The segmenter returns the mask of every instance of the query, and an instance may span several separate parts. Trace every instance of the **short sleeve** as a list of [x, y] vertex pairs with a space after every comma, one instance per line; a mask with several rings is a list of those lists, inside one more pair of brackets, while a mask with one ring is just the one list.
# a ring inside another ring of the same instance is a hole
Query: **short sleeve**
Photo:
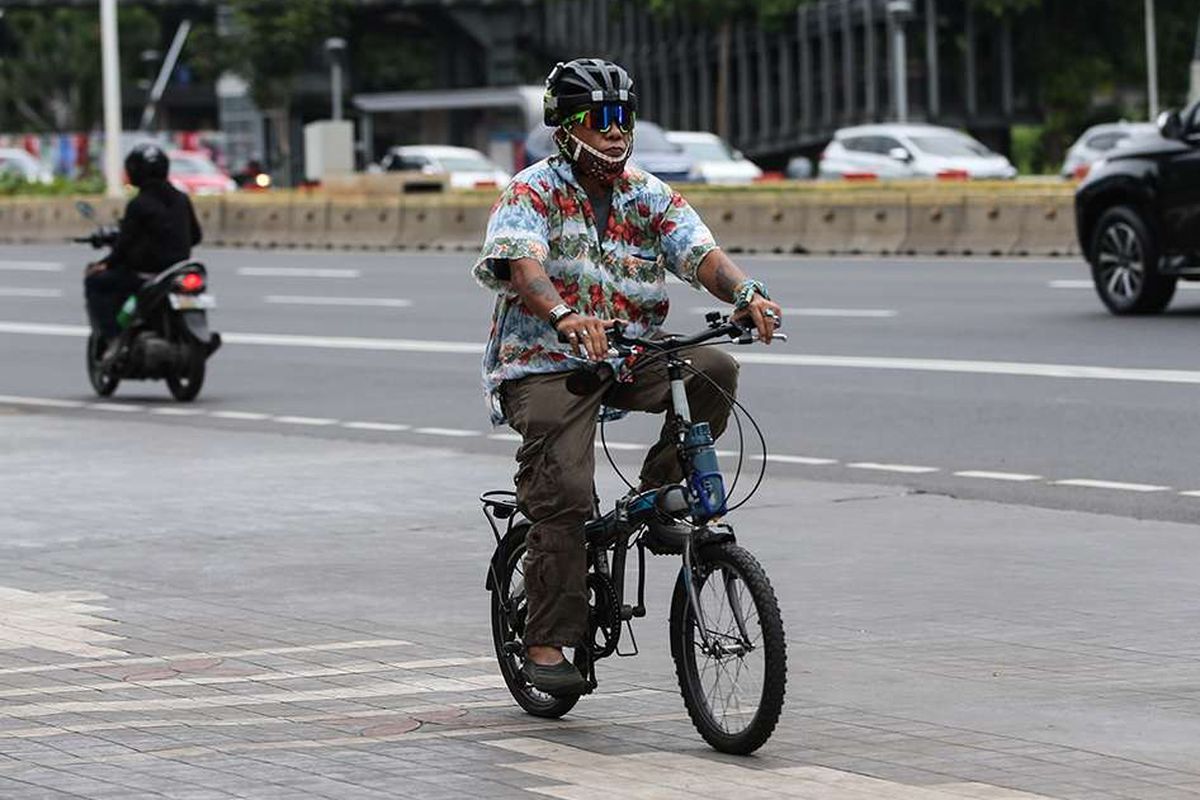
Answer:
[[697, 213], [680, 194], [669, 190], [664, 197], [664, 202], [653, 223], [659, 232], [661, 247], [666, 259], [667, 268], [678, 277], [695, 288], [702, 288], [697, 275], [701, 263], [708, 254], [718, 248], [714, 237]]
[[547, 204], [530, 183], [514, 180], [506, 188], [495, 205], [490, 216], [484, 245], [471, 273], [484, 288], [499, 292], [509, 292], [509, 282], [506, 276], [497, 275], [493, 261], [529, 258], [542, 262], [547, 259], [549, 251], [549, 229]]

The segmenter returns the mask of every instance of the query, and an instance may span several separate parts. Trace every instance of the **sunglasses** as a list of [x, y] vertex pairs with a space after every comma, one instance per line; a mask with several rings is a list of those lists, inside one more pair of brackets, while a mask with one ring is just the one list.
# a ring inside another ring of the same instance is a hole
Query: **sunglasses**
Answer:
[[614, 124], [624, 133], [629, 133], [633, 130], [635, 122], [635, 113], [628, 106], [617, 103], [605, 103], [587, 108], [569, 116], [567, 119], [574, 124], [578, 124], [599, 132], [606, 132]]

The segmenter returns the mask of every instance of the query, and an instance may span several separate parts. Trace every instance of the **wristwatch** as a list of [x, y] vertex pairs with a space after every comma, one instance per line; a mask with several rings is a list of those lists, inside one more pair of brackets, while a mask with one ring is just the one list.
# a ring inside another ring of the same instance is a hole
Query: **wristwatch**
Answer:
[[561, 320], [570, 315], [577, 313], [575, 309], [565, 304], [560, 303], [554, 307], [549, 311], [548, 320], [552, 327], [556, 329]]

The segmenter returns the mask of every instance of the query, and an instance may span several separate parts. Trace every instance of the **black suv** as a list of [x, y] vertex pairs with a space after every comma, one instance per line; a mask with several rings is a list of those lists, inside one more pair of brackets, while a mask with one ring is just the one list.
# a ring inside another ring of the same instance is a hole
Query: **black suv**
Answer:
[[1183, 112], [1165, 111], [1158, 117], [1159, 136], [1132, 140], [1096, 163], [1075, 194], [1077, 237], [1090, 265], [1097, 293], [1111, 312], [1118, 315], [1156, 313], [1167, 308], [1179, 279], [1200, 280], [1200, 101]]

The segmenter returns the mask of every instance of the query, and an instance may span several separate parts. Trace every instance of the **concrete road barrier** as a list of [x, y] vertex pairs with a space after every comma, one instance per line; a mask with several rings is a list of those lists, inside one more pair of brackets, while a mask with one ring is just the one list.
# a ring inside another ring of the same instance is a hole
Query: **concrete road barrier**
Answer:
[[983, 255], [998, 256], [1012, 254], [1018, 242], [1025, 201], [1018, 197], [996, 196], [979, 197], [968, 195], [965, 200], [963, 226], [955, 240], [951, 252], [968, 255]]
[[285, 244], [289, 246], [324, 248], [329, 246], [330, 204], [325, 198], [311, 198], [309, 199], [298, 199], [292, 204], [290, 222], [290, 236]]
[[910, 200], [908, 235], [898, 251], [903, 253], [925, 255], [947, 255], [954, 253], [954, 246], [962, 232], [965, 218], [965, 197], [961, 195], [935, 196], [922, 197], [914, 195]]
[[[880, 185], [843, 187], [839, 190], [801, 186], [717, 190], [697, 188], [689, 199], [722, 245], [729, 251], [940, 255], [1077, 255], [1070, 188], [1036, 187], [1032, 190], [967, 184]], [[279, 191], [255, 195], [238, 194], [194, 200], [206, 244], [251, 247], [406, 248], [474, 251], [482, 241], [494, 196], [487, 192], [454, 192], [353, 197]], [[89, 232], [93, 226], [77, 215], [73, 198], [20, 197], [0, 200], [0, 242], [60, 241]], [[107, 223], [118, 219], [125, 202], [91, 198], [100, 219]]]
[[1058, 256], [1073, 255], [1079, 252], [1075, 231], [1073, 201], [1069, 198], [1049, 196], [1032, 199], [1024, 204], [1021, 218], [1019, 238], [1013, 249], [1014, 254], [1037, 256], [1041, 255]]
[[487, 197], [470, 196], [462, 199], [451, 195], [444, 198], [445, 202], [441, 209], [440, 232], [437, 240], [431, 245], [437, 249], [475, 251], [481, 249], [493, 200]]
[[879, 200], [871, 199], [867, 202], [857, 203], [851, 207], [851, 236], [847, 244], [848, 252], [878, 255], [887, 255], [899, 252], [909, 237], [910, 210], [907, 198], [900, 197], [893, 200]]
[[328, 215], [328, 246], [336, 248], [359, 249], [391, 249], [401, 246], [404, 219], [399, 201], [382, 201], [350, 200], [335, 200], [330, 205]]
[[832, 254], [848, 252], [853, 235], [854, 216], [855, 212], [854, 195], [831, 195], [827, 197], [806, 198], [806, 207], [799, 242], [800, 248], [805, 252], [812, 254]]
[[205, 198], [193, 198], [193, 205], [201, 228], [203, 244], [216, 244], [222, 242], [223, 234], [224, 204], [220, 198], [212, 197]]

